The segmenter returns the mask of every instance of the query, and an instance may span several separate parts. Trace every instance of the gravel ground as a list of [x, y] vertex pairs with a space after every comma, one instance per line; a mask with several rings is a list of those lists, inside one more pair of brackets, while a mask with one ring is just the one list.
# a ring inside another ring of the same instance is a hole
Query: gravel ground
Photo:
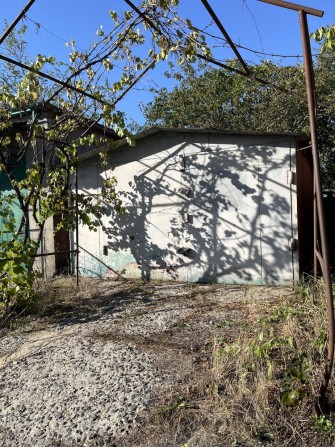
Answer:
[[[185, 285], [171, 285], [131, 287], [111, 282], [94, 286], [95, 294], [88, 293], [71, 307], [68, 302], [62, 309], [55, 308], [48, 317], [38, 319], [17, 330], [2, 335], [0, 339], [0, 428], [3, 436], [2, 447], [69, 445], [91, 446], [98, 445], [114, 445], [113, 441], [135, 429], [158, 396], [179, 379], [172, 370], [178, 371], [178, 348], [192, 331], [190, 322], [198, 324], [197, 344], [204, 341], [222, 326], [223, 312], [230, 313], [230, 321], [238, 321], [236, 309], [245, 299], [245, 289], [235, 288], [215, 288], [208, 286], [195, 289]], [[171, 354], [176, 363], [170, 370], [163, 367], [166, 354], [160, 341], [163, 334], [170, 335], [175, 350]], [[156, 349], [145, 349], [145, 344], [154, 345], [156, 341]], [[170, 332], [180, 326], [180, 332]]]
[[16, 445], [46, 445], [53, 440], [66, 441], [72, 440], [84, 443], [99, 438], [112, 441], [117, 435], [124, 434], [136, 424], [137, 417], [145, 408], [157, 387], [162, 385], [164, 377], [155, 369], [151, 357], [131, 347], [124, 347], [114, 343], [97, 342], [82, 336], [74, 336], [62, 337], [51, 341], [39, 351], [8, 365], [4, 372], [2, 393], [0, 403], [2, 409], [0, 423], [8, 430]]

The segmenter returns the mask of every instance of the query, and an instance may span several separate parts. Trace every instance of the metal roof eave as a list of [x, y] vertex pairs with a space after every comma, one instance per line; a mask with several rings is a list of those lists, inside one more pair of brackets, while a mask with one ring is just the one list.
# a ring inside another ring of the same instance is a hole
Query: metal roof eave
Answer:
[[[214, 129], [192, 128], [178, 128], [156, 127], [151, 127], [140, 132], [132, 137], [134, 141], [138, 141], [159, 133], [191, 133], [202, 134], [223, 135], [268, 136], [278, 136], [295, 138], [301, 141], [309, 139], [307, 135], [303, 133], [293, 132], [272, 132], [250, 131], [244, 131], [222, 130]], [[116, 143], [112, 146], [104, 146], [92, 150], [80, 155], [79, 160], [85, 160], [96, 156], [103, 152], [111, 152], [125, 146], [130, 146], [126, 138], [114, 142]]]

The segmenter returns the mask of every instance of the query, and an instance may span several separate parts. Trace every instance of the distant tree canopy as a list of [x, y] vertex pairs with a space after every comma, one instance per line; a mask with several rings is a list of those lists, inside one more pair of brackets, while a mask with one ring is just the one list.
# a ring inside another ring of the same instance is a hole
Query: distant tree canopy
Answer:
[[[155, 100], [141, 107], [145, 117], [145, 127], [156, 125], [167, 127], [210, 128], [230, 130], [289, 132], [300, 132], [309, 133], [309, 125], [307, 103], [300, 99], [306, 97], [303, 65], [287, 66], [279, 66], [267, 61], [251, 68], [253, 75], [291, 91], [295, 95], [290, 95], [268, 85], [264, 85], [243, 77], [235, 73], [203, 66], [185, 65], [181, 72], [165, 73], [169, 77], [173, 77], [180, 83], [170, 91], [165, 88], [153, 90]], [[319, 134], [324, 186], [330, 188], [335, 186], [335, 172], [333, 164], [333, 149], [335, 145], [335, 131], [334, 127], [335, 111], [334, 91], [335, 71], [335, 58], [333, 52], [325, 51], [315, 60], [315, 75], [318, 101], [327, 103], [327, 107], [319, 107], [318, 114]]]

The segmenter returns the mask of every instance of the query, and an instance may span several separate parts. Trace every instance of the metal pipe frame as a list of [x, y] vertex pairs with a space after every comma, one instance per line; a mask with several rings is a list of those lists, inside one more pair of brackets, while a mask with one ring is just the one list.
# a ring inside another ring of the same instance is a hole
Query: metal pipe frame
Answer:
[[213, 19], [219, 29], [229, 44], [231, 48], [234, 52], [236, 56], [246, 72], [248, 75], [250, 72], [250, 70], [248, 66], [239, 52], [237, 48], [227, 32], [219, 19], [210, 5], [207, 0], [201, 0], [201, 1], [206, 9]]
[[[332, 373], [334, 362], [335, 336], [335, 324], [333, 294], [330, 266], [329, 250], [322, 189], [320, 169], [320, 162], [318, 146], [317, 121], [317, 106], [314, 75], [313, 64], [307, 18], [307, 13], [319, 17], [323, 17], [323, 11], [284, 1], [278, 0], [257, 0], [262, 2], [298, 11], [304, 58], [305, 81], [306, 87], [309, 119], [311, 138], [311, 146], [313, 161], [313, 240], [314, 262], [314, 294], [315, 290], [319, 262], [324, 281], [327, 306], [328, 322], [328, 348], [327, 359], [323, 379], [319, 389], [318, 404], [319, 411], [326, 402], [326, 395]], [[320, 237], [321, 252], [319, 251], [318, 242], [318, 233]]]
[[[324, 279], [327, 304], [328, 320], [328, 352], [326, 366], [324, 374], [323, 382], [320, 387], [319, 394], [320, 404], [324, 402], [332, 371], [334, 362], [335, 324], [332, 283], [330, 267], [329, 250], [322, 189], [320, 170], [320, 163], [318, 147], [318, 141], [316, 117], [315, 87], [313, 65], [307, 19], [306, 10], [299, 10], [299, 17], [304, 56], [305, 74], [311, 137], [313, 162], [314, 186], [315, 197], [314, 202], [314, 227], [314, 255], [318, 259]], [[319, 228], [321, 247], [321, 253], [319, 253], [317, 245], [317, 238], [318, 228]], [[318, 267], [314, 265], [314, 273]]]
[[[203, 60], [226, 70], [240, 75], [258, 83], [272, 87], [279, 91], [289, 95], [298, 99], [299, 100], [307, 103], [307, 99], [293, 92], [264, 79], [254, 76], [249, 72], [243, 71], [237, 68], [232, 67], [217, 60], [213, 58], [205, 56], [199, 53], [194, 55], [199, 59]], [[130, 0], [123, 0], [130, 7], [153, 29], [160, 35], [165, 37], [163, 33], [146, 14], [145, 14]], [[328, 107], [328, 104], [320, 102], [318, 102], [316, 106], [323, 107]], [[181, 51], [184, 47], [180, 47]]]
[[5, 31], [1, 37], [0, 38], [0, 46], [4, 41], [14, 29], [15, 27], [22, 18], [23, 18], [26, 13], [31, 7], [35, 2], [37, 0], [30, 0], [25, 6], [22, 10], [14, 20]]
[[[334, 359], [335, 327], [334, 309], [328, 244], [320, 172], [320, 165], [317, 136], [316, 113], [317, 103], [315, 99], [314, 73], [310, 46], [307, 19], [306, 15], [310, 14], [319, 17], [323, 17], [323, 11], [289, 2], [278, 0], [257, 0], [259, 1], [299, 12], [300, 27], [303, 46], [307, 97], [310, 126], [312, 147], [315, 198], [314, 227], [314, 259], [319, 261], [324, 279], [327, 302], [328, 318], [328, 356], [323, 380], [319, 392], [319, 404], [324, 401], [333, 369]], [[202, 0], [202, 2], [227, 40], [238, 59], [241, 63], [246, 72], [234, 69], [211, 58], [207, 58], [200, 54], [195, 56], [208, 61], [261, 83], [274, 85], [270, 82], [252, 77], [248, 68], [223, 26], [206, 0]], [[100, 100], [84, 91], [26, 65], [0, 54], [0, 59], [20, 67], [72, 90], [101, 103], [110, 105], [106, 101]], [[35, 1], [30, 0], [10, 26], [0, 38], [1, 45]], [[79, 282], [78, 217], [78, 203], [76, 203], [76, 238], [77, 248], [76, 253], [77, 263], [76, 268], [77, 286]], [[129, 0], [125, 0], [153, 29], [162, 34], [156, 25], [147, 17]], [[321, 254], [317, 249], [317, 222], [320, 228]], [[78, 191], [78, 169], [76, 165], [76, 191]], [[313, 272], [316, 276], [316, 264]], [[285, 91], [291, 94], [293, 92]]]
[[277, 6], [284, 7], [284, 8], [294, 10], [299, 12], [301, 11], [306, 13], [307, 14], [313, 15], [318, 17], [322, 17], [324, 15], [324, 11], [293, 3], [285, 1], [279, 0], [257, 0], [259, 1]]

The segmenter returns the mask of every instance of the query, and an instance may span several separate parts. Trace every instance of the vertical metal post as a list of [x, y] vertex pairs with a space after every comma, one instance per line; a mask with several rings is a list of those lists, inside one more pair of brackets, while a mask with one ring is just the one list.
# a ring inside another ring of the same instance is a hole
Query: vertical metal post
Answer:
[[317, 253], [318, 247], [317, 243], [318, 239], [318, 223], [317, 206], [316, 189], [315, 178], [313, 178], [313, 247], [314, 251], [313, 264], [314, 288], [314, 298], [316, 298], [316, 285], [318, 270], [318, 264]]
[[[314, 211], [313, 223], [314, 227], [313, 241], [314, 247], [314, 277], [317, 278], [317, 260], [318, 260], [323, 274], [327, 304], [328, 318], [328, 355], [323, 380], [319, 392], [319, 406], [324, 403], [333, 367], [334, 360], [335, 323], [332, 285], [331, 278], [329, 252], [326, 227], [322, 189], [320, 171], [320, 165], [317, 136], [315, 87], [312, 57], [309, 36], [307, 18], [307, 14], [311, 14], [319, 17], [323, 17], [323, 11], [286, 1], [278, 0], [259, 0], [259, 1], [294, 10], [299, 12], [300, 27], [304, 57], [305, 78], [307, 94], [309, 119], [311, 138], [311, 146], [313, 159], [314, 193], [313, 203]], [[318, 242], [318, 236], [320, 233], [321, 251], [319, 251]]]
[[[79, 222], [78, 201], [78, 160], [76, 160], [75, 171], [75, 190], [76, 198], [75, 196], [76, 217], [76, 243], [75, 241], [76, 247], [76, 285], [78, 288], [79, 284]], [[76, 156], [77, 158], [77, 153]]]
[[[308, 108], [312, 148], [314, 181], [314, 185], [316, 201], [317, 215], [320, 233], [321, 249], [321, 255], [316, 248], [315, 253], [320, 263], [324, 279], [327, 302], [328, 318], [328, 354], [325, 372], [323, 382], [320, 387], [320, 401], [324, 400], [330, 379], [334, 361], [334, 350], [335, 330], [334, 311], [332, 287], [330, 268], [329, 252], [325, 219], [324, 207], [320, 171], [320, 165], [317, 136], [315, 91], [314, 76], [306, 12], [300, 9], [299, 16], [304, 56], [305, 75], [308, 103]], [[314, 235], [318, 230], [314, 228]]]

